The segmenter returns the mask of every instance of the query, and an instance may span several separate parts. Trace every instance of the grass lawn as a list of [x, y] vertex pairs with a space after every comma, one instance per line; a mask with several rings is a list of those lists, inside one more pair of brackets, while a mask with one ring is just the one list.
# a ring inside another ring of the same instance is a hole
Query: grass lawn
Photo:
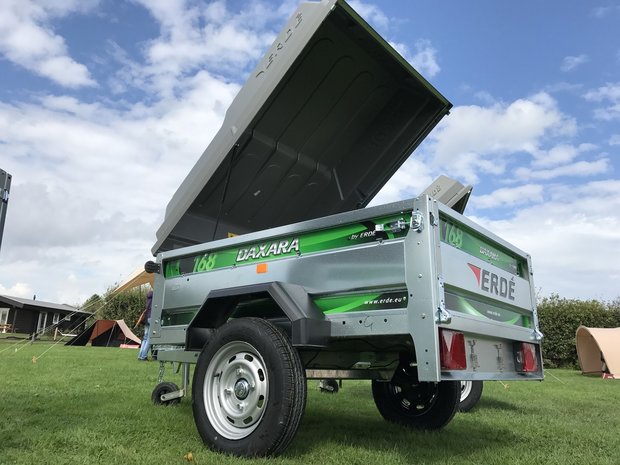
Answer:
[[[470, 413], [460, 414], [441, 432], [423, 432], [406, 430], [383, 421], [373, 403], [368, 381], [345, 381], [341, 391], [334, 395], [319, 393], [316, 381], [309, 381], [309, 394], [305, 418], [295, 439], [283, 455], [274, 459], [243, 460], [212, 453], [203, 446], [193, 423], [190, 398], [175, 407], [157, 407], [150, 402], [150, 395], [157, 381], [159, 364], [155, 362], [137, 362], [137, 351], [111, 348], [53, 346], [46, 342], [14, 346], [15, 341], [1, 339], [0, 344], [0, 464], [106, 464], [146, 464], [155, 465], [188, 464], [184, 457], [191, 451], [194, 464], [272, 463], [277, 464], [362, 464], [366, 465], [411, 464], [620, 464], [620, 381], [581, 376], [579, 372], [567, 370], [548, 370], [545, 382], [509, 382], [507, 388], [497, 382], [486, 382], [481, 402]], [[180, 376], [171, 374], [169, 369], [166, 380], [180, 383]]]

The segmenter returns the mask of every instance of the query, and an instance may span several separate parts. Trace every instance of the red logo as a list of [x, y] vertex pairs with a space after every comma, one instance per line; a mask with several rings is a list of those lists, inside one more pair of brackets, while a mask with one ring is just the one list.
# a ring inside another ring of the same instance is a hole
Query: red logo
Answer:
[[468, 262], [469, 267], [474, 274], [479, 288], [483, 291], [514, 301], [515, 285], [514, 278], [508, 279], [492, 272], [479, 267]]

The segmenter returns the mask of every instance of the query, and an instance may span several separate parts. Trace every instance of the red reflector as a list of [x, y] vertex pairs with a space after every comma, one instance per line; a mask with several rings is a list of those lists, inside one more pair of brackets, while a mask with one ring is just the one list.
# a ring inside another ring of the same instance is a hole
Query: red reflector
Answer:
[[464, 333], [440, 329], [440, 352], [441, 368], [448, 370], [465, 370], [467, 366]]
[[534, 344], [526, 343], [517, 344], [516, 361], [516, 370], [522, 372], [535, 372], [539, 369], [538, 365], [538, 361], [536, 355], [536, 347]]

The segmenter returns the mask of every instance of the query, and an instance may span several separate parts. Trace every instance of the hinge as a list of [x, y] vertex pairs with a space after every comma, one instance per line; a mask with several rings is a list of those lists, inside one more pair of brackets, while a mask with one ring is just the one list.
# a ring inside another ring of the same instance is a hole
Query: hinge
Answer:
[[440, 274], [437, 278], [438, 284], [438, 288], [440, 296], [439, 304], [436, 315], [435, 321], [439, 324], [447, 324], [451, 323], [451, 315], [449, 311], [445, 308], [444, 293], [444, 277]]

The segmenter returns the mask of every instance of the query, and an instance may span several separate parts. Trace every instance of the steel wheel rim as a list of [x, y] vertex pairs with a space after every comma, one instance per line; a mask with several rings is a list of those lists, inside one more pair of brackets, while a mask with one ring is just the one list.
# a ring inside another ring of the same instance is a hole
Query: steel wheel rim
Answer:
[[460, 402], [463, 402], [471, 393], [473, 385], [472, 381], [461, 381], [461, 387]]
[[390, 385], [390, 392], [393, 400], [400, 409], [405, 412], [408, 416], [413, 417], [419, 416], [424, 414], [430, 410], [436, 402], [438, 393], [436, 386], [432, 387], [418, 383], [408, 385]]
[[258, 426], [266, 408], [269, 390], [269, 383], [266, 365], [257, 350], [250, 344], [240, 341], [233, 341], [222, 346], [213, 357], [206, 371], [203, 387], [203, 398], [207, 416], [213, 427], [222, 437], [231, 440], [240, 440], [251, 434]]

